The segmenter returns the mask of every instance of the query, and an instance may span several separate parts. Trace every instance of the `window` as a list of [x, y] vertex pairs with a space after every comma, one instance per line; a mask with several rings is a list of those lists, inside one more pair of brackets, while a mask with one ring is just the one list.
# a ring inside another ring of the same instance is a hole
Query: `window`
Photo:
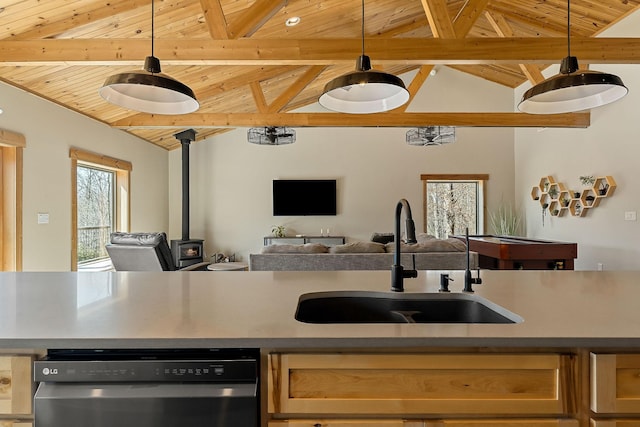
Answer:
[[72, 250], [72, 270], [103, 270], [110, 269], [111, 265], [105, 247], [112, 231], [129, 231], [129, 192], [131, 163], [71, 148], [70, 155], [72, 162], [73, 187], [72, 196], [72, 219], [73, 223]]
[[422, 175], [421, 179], [423, 183], [423, 203], [424, 211], [423, 228], [425, 232], [438, 238], [446, 238], [451, 235], [464, 235], [468, 227], [469, 234], [484, 234], [485, 185], [488, 175], [446, 175]]
[[77, 169], [77, 231], [78, 235], [77, 244], [78, 264], [96, 261], [107, 257], [105, 246], [108, 242], [110, 234], [115, 228], [115, 208], [114, 204], [115, 182], [115, 172], [107, 170], [78, 164]]

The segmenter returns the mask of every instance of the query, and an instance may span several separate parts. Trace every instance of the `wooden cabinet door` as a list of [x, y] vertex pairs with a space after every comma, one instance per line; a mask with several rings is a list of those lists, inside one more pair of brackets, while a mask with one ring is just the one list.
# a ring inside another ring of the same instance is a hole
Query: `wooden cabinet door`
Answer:
[[500, 427], [579, 427], [579, 421], [571, 419], [546, 419], [542, 420], [532, 419], [494, 419], [492, 420], [455, 420], [429, 421], [425, 423], [424, 427], [489, 427], [493, 426]]
[[268, 409], [270, 413], [295, 414], [391, 414], [414, 415], [455, 414], [566, 414], [575, 411], [572, 357], [556, 354], [508, 355], [464, 354], [438, 355], [290, 354], [271, 354], [269, 358], [269, 378]]
[[312, 419], [314, 420], [306, 419], [304, 420], [289, 420], [271, 421], [268, 423], [268, 427], [424, 427], [424, 421], [388, 420], [344, 420]]
[[32, 358], [29, 356], [0, 356], [0, 414], [5, 414], [16, 415], [21, 414], [23, 415], [32, 413]]
[[33, 423], [30, 421], [24, 421], [4, 420], [0, 420], [0, 427], [33, 427]]
[[617, 419], [600, 420], [592, 419], [590, 426], [593, 427], [640, 427], [640, 419], [616, 420]]
[[591, 382], [591, 410], [597, 413], [640, 413], [640, 354], [592, 354], [590, 356]]

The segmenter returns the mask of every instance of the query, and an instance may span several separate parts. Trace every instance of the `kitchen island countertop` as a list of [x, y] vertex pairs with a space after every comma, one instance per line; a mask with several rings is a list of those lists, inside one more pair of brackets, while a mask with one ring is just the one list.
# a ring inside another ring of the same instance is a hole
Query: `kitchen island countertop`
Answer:
[[[296, 321], [294, 315], [299, 295], [310, 292], [345, 290], [389, 291], [391, 274], [387, 271], [281, 272], [109, 272], [105, 273], [45, 272], [0, 273], [0, 348], [11, 349], [76, 348], [174, 348], [201, 347], [322, 348], [477, 347], [561, 347], [640, 348], [639, 272], [521, 271], [482, 271], [483, 284], [474, 286], [475, 294], [491, 301], [522, 317], [524, 322], [514, 324], [307, 324]], [[420, 271], [418, 279], [405, 279], [405, 292], [437, 292], [441, 273], [448, 273], [454, 280], [449, 287], [454, 292], [461, 292], [464, 271]]]

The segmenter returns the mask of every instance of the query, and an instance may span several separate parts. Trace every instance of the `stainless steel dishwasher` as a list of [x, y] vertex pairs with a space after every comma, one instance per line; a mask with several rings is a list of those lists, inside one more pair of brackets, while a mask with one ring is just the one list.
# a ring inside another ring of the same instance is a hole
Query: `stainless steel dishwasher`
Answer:
[[50, 350], [45, 359], [34, 362], [34, 380], [39, 382], [34, 401], [35, 427], [259, 427], [259, 351], [250, 349], [224, 350], [213, 349], [155, 350]]

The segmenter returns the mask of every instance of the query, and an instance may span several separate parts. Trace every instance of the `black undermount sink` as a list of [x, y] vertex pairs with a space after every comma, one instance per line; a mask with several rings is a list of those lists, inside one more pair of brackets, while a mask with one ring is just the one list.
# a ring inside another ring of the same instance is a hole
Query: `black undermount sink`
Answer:
[[469, 294], [445, 293], [401, 293], [358, 291], [336, 291], [311, 293], [301, 295], [295, 315], [295, 319], [301, 322], [319, 324], [350, 323], [475, 323], [502, 324], [519, 323], [523, 321], [521, 317], [492, 302], [481, 297]]

